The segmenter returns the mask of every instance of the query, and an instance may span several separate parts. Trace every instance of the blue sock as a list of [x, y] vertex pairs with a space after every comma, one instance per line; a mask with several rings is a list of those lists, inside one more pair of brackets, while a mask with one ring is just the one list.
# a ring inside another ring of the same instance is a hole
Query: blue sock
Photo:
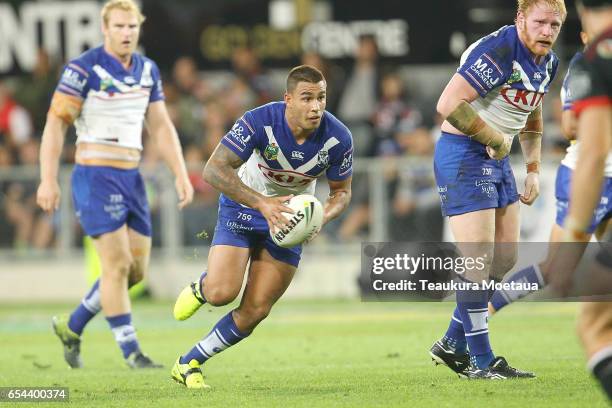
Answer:
[[84, 328], [87, 324], [101, 309], [100, 291], [99, 288], [100, 281], [98, 278], [89, 291], [71, 315], [67, 326], [74, 332], [80, 336], [82, 333]]
[[458, 354], [464, 354], [467, 350], [467, 343], [464, 330], [463, 325], [460, 314], [458, 308], [455, 309], [445, 336], [443, 338], [454, 351]]
[[203, 292], [204, 285], [203, 284], [204, 279], [207, 275], [207, 271], [204, 271], [200, 277], [199, 280], [200, 284], [199, 291], [202, 299], [206, 304], [206, 299]]
[[249, 335], [251, 333], [242, 333], [237, 327], [232, 316], [231, 311], [220, 320], [217, 323], [206, 337], [198, 343], [187, 353], [180, 358], [180, 363], [184, 364], [194, 359], [201, 364], [216, 354], [236, 344]]
[[[544, 280], [538, 265], [532, 265], [511, 274], [502, 281], [505, 282], [536, 283], [539, 291], [545, 284]], [[499, 290], [494, 292], [490, 300], [491, 304], [497, 312], [504, 307], [524, 297], [533, 292], [529, 290]]]
[[[100, 279], [97, 279], [80, 303], [70, 316], [68, 323], [68, 327], [74, 332], [80, 336], [82, 333], [84, 328], [92, 318], [96, 316], [102, 308], [101, 303], [100, 291], [99, 287], [100, 283]], [[128, 283], [128, 288], [130, 288], [137, 283]]]
[[[491, 299], [495, 293], [495, 288], [493, 287], [487, 290], [487, 298], [489, 301], [489, 303]], [[497, 282], [499, 281], [492, 277], [489, 278], [490, 282]]]
[[461, 291], [457, 291], [457, 308], [462, 320], [467, 343], [468, 345], [472, 364], [481, 369], [488, 367], [494, 358], [489, 341], [488, 330], [488, 313], [487, 304], [488, 294], [486, 290], [465, 290]]
[[131, 323], [131, 313], [110, 317], [106, 317], [107, 320], [115, 337], [115, 339], [122, 351], [124, 358], [127, 358], [131, 353], [140, 351], [140, 349], [135, 330]]

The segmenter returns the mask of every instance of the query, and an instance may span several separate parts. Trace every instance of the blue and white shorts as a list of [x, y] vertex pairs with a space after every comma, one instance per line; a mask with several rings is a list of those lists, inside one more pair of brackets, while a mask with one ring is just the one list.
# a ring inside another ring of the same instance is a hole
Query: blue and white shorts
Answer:
[[486, 151], [486, 146], [472, 140], [468, 137], [443, 132], [436, 145], [434, 156], [434, 169], [437, 186], [440, 197], [443, 216], [451, 216], [491, 208], [503, 208], [519, 200], [519, 196], [513, 172], [508, 157], [501, 160], [490, 159]]
[[[556, 207], [557, 207], [556, 224], [562, 226], [567, 215], [569, 206], [569, 201], [571, 194], [571, 180], [573, 171], [568, 167], [561, 164], [557, 172], [555, 187]], [[612, 217], [612, 178], [607, 176], [604, 180], [604, 184], [600, 201], [594, 212], [590, 225], [587, 231], [589, 233], [593, 233], [601, 222]]]
[[246, 248], [251, 248], [263, 246], [275, 259], [297, 267], [301, 258], [302, 246], [300, 245], [290, 248], [284, 248], [279, 246], [272, 241], [269, 232], [269, 228], [266, 220], [260, 212], [254, 209], [243, 206], [222, 194], [219, 200], [218, 220], [215, 229], [212, 245], [227, 245]]
[[151, 217], [146, 195], [144, 183], [138, 169], [131, 169], [127, 170], [101, 166], [88, 166], [76, 165], [72, 175], [72, 192], [73, 202], [77, 217], [86, 235], [96, 237], [102, 234], [114, 231], [127, 223], [128, 227], [145, 236], [151, 236]]

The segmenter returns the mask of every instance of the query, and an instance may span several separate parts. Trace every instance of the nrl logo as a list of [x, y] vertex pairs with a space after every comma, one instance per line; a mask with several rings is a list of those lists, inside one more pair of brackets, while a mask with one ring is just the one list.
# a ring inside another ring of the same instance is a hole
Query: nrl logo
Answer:
[[108, 78], [104, 79], [100, 82], [100, 89], [101, 91], [105, 91], [113, 85], [113, 83], [112, 79]]
[[507, 84], [510, 84], [521, 81], [521, 76], [519, 71], [515, 69], [514, 69], [512, 73], [507, 81]]
[[317, 164], [322, 167], [326, 167], [325, 168], [329, 166], [329, 156], [328, 151], [324, 150], [320, 150], [318, 154], [317, 159]]
[[279, 150], [279, 146], [274, 143], [270, 143], [272, 144], [267, 145], [264, 151], [264, 156], [268, 161], [276, 160], [278, 156]]

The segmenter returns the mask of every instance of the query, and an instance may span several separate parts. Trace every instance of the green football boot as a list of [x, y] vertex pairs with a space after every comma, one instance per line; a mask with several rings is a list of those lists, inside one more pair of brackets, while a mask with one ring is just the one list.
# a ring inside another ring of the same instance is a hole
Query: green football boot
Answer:
[[193, 282], [182, 290], [175, 303], [173, 313], [176, 320], [184, 321], [193, 315], [202, 305], [206, 303], [205, 299], [202, 296], [200, 290], [200, 280]]
[[206, 389], [211, 387], [204, 383], [204, 379], [198, 360], [192, 359], [189, 363], [181, 364], [180, 362], [180, 358], [179, 356], [171, 371], [171, 375], [174, 380], [190, 389]]
[[64, 358], [65, 360], [71, 368], [81, 368], [83, 365], [80, 355], [80, 345], [81, 341], [80, 336], [72, 331], [68, 326], [69, 316], [66, 314], [54, 316], [52, 319], [52, 325], [55, 333], [63, 344], [64, 354]]

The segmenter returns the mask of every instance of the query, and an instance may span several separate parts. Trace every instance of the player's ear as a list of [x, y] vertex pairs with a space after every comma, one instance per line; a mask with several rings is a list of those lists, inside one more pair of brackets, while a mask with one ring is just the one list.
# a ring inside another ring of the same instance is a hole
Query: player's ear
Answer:
[[285, 92], [284, 95], [284, 101], [285, 103], [289, 103], [291, 99], [291, 94], [287, 92]]
[[583, 45], [587, 45], [589, 41], [589, 38], [587, 33], [583, 31], [580, 32], [580, 37], [583, 44]]
[[518, 11], [520, 12], [517, 12], [517, 17], [516, 15], [515, 21], [516, 25], [522, 29], [524, 29], [525, 17], [523, 12], [522, 11]]

